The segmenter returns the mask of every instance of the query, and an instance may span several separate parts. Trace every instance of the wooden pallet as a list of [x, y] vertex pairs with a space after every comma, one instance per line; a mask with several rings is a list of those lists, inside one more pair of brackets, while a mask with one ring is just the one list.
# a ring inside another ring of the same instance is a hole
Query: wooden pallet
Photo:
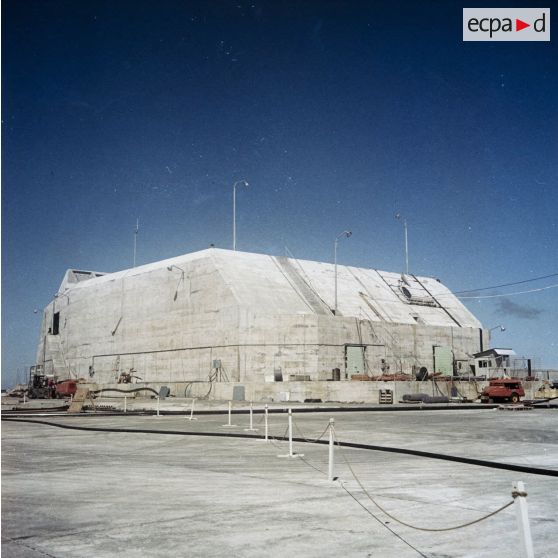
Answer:
[[393, 391], [388, 389], [386, 390], [379, 390], [379, 404], [393, 404]]

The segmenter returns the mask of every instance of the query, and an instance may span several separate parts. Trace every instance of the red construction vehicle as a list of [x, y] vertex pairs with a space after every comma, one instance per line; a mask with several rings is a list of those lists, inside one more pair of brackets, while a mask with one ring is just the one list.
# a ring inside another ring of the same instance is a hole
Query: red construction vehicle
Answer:
[[505, 379], [494, 379], [489, 381], [489, 385], [485, 387], [481, 395], [481, 403], [487, 403], [501, 401], [509, 401], [514, 404], [519, 402], [520, 398], [525, 396], [525, 393], [522, 382], [518, 379], [514, 378], [509, 378]]
[[57, 383], [55, 387], [56, 389], [56, 398], [64, 398], [69, 397], [76, 394], [77, 388], [77, 382], [74, 380], [65, 380]]
[[42, 365], [35, 365], [30, 368], [30, 375], [27, 392], [29, 397], [35, 399], [68, 398], [76, 393], [77, 389], [77, 381], [72, 379], [62, 380], [58, 380], [56, 376], [46, 376]]

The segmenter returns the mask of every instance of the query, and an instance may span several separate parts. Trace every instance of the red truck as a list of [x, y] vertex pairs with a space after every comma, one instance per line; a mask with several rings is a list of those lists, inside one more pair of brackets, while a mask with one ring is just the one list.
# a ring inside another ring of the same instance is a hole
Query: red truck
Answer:
[[506, 379], [494, 379], [489, 381], [489, 385], [485, 387], [481, 395], [481, 403], [487, 403], [499, 401], [511, 401], [511, 403], [518, 403], [521, 397], [525, 397], [525, 392], [521, 381], [513, 378]]

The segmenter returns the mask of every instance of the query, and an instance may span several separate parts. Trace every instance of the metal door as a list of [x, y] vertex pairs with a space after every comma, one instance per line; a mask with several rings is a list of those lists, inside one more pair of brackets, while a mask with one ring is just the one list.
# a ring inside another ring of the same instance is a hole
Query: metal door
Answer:
[[354, 374], [365, 374], [365, 354], [364, 356], [365, 346], [361, 345], [346, 345], [345, 349], [346, 353], [345, 355], [346, 359], [346, 378], [347, 378]]
[[450, 347], [444, 346], [434, 346], [434, 372], [439, 372], [445, 375], [453, 375], [453, 353]]

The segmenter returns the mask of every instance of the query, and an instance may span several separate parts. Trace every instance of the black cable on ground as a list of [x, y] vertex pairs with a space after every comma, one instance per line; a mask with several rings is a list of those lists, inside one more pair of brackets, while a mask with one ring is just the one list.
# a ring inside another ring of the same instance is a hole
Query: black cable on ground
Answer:
[[[546, 469], [495, 462], [416, 450], [347, 442], [336, 442], [341, 446], [351, 448], [401, 454], [473, 465], [490, 468], [544, 476], [558, 477], [558, 470]], [[147, 434], [154, 434], [235, 438], [250, 439], [264, 439], [264, 435], [258, 435], [237, 433], [178, 431], [174, 431], [151, 429], [109, 428], [78, 426], [63, 424], [40, 420], [7, 418], [2, 415], [2, 421], [11, 422], [22, 422], [38, 424], [73, 430], [136, 434], [140, 433]], [[317, 440], [308, 442], [305, 438], [293, 438], [293, 442], [302, 443], [312, 443], [324, 445], [329, 445], [329, 440]], [[269, 436], [270, 439], [285, 439], [280, 437]]]
[[148, 391], [154, 393], [157, 397], [160, 393], [151, 388], [147, 387], [141, 388], [136, 388], [129, 390], [125, 390], [118, 388], [105, 388], [89, 392], [95, 394], [103, 393], [108, 391], [110, 392], [129, 393], [133, 393], [141, 391]]
[[[423, 411], [474, 410], [489, 410], [499, 408], [500, 404], [451, 404], [427, 404], [415, 405], [407, 404], [395, 407], [380, 406], [370, 407], [316, 407], [296, 408], [296, 414], [309, 413], [336, 413], [359, 412], [392, 412]], [[126, 412], [120, 411], [116, 412], [86, 413], [71, 415], [76, 418], [103, 416], [150, 415], [154, 411], [149, 409], [135, 410], [131, 409]], [[209, 410], [202, 409], [194, 411], [196, 415], [227, 415], [229, 410]], [[182, 416], [190, 411], [186, 410], [175, 411], [171, 410], [160, 410], [160, 415], [167, 416]], [[8, 410], [2, 412], [2, 415], [18, 416], [27, 414], [28, 410], [20, 410], [14, 411]], [[268, 410], [268, 414], [287, 414], [288, 407], [272, 408]], [[233, 409], [231, 415], [242, 415], [249, 414], [249, 409]], [[265, 413], [263, 409], [254, 409], [252, 413], [257, 414]], [[540, 405], [540, 409], [550, 408]], [[49, 409], [38, 409], [43, 412]], [[550, 407], [552, 410], [557, 407]]]

